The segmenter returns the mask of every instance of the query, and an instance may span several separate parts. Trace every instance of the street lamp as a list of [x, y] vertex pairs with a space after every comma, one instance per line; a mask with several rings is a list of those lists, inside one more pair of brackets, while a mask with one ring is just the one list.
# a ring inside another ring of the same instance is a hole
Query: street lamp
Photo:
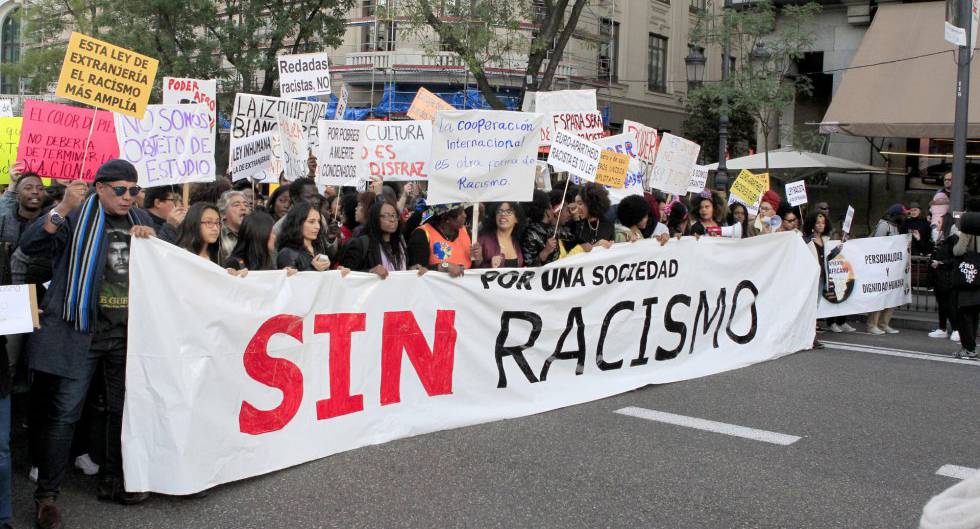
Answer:
[[757, 41], [750, 53], [750, 62], [752, 65], [754, 70], [760, 69], [764, 69], [768, 62], [771, 58], [772, 54], [766, 47], [762, 41]]
[[689, 55], [684, 60], [686, 65], [687, 77], [689, 91], [693, 88], [700, 87], [703, 82], [705, 73], [706, 59], [701, 48], [696, 46], [690, 46]]

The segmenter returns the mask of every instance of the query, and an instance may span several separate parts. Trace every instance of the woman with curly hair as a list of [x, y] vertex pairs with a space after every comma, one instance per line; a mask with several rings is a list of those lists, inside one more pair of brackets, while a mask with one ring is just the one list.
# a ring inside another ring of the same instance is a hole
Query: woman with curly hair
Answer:
[[721, 236], [722, 221], [723, 215], [723, 205], [718, 201], [713, 194], [707, 195], [697, 195], [691, 203], [692, 209], [695, 213], [697, 220], [690, 226], [690, 234], [701, 236]]
[[489, 203], [477, 242], [481, 246], [483, 260], [475, 266], [481, 268], [524, 267], [525, 261], [520, 242], [520, 235], [526, 224], [524, 213], [520, 204], [512, 202]]
[[606, 218], [610, 205], [608, 192], [603, 186], [593, 183], [588, 183], [580, 188], [574, 203], [574, 214], [577, 219], [571, 226], [571, 231], [576, 243], [581, 246], [583, 251], [590, 251], [593, 246], [610, 247], [615, 237], [615, 230], [614, 223]]

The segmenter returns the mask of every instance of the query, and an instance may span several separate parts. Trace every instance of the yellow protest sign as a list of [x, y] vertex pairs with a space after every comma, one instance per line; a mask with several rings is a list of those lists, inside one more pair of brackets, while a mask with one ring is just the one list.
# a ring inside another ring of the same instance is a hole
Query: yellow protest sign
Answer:
[[73, 31], [70, 37], [56, 91], [57, 96], [103, 109], [142, 119], [144, 115], [158, 66], [157, 60]]
[[435, 94], [422, 87], [418, 91], [407, 113], [408, 117], [414, 120], [434, 120], [438, 110], [456, 110], [453, 106]]
[[11, 184], [10, 172], [10, 168], [16, 161], [22, 125], [22, 117], [2, 117], [0, 120], [0, 184]]
[[600, 154], [600, 159], [597, 168], [595, 180], [596, 183], [615, 188], [625, 188], [626, 175], [629, 167], [630, 158], [628, 154], [615, 152], [610, 150], [603, 150]]
[[764, 173], [754, 174], [743, 168], [729, 190], [734, 197], [745, 205], [754, 205], [768, 188], [769, 177], [768, 173]]

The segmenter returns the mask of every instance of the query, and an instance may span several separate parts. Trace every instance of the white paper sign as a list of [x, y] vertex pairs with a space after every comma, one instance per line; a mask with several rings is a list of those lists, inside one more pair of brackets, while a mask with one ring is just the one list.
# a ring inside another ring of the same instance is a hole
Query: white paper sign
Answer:
[[317, 146], [318, 122], [325, 117], [328, 104], [323, 102], [312, 102], [238, 93], [235, 99], [231, 132], [231, 138], [238, 139], [275, 129], [280, 115], [301, 120], [309, 145]]
[[[616, 205], [628, 196], [645, 194], [643, 186], [646, 166], [635, 156], [636, 150], [636, 140], [634, 134], [621, 134], [596, 140], [595, 144], [602, 149], [630, 155], [629, 168], [626, 177], [624, 187], [620, 188], [604, 186], [609, 194], [610, 203]], [[571, 180], [573, 184], [581, 185], [581, 180], [573, 176]]]
[[186, 78], [163, 77], [163, 91], [162, 104], [203, 104], [209, 109], [213, 145], [216, 140], [217, 129], [216, 80], [201, 80]]
[[699, 145], [689, 140], [668, 133], [664, 133], [651, 174], [650, 187], [672, 194], [683, 194], [687, 192], [692, 174], [700, 149]]
[[695, 165], [692, 171], [690, 180], [687, 191], [691, 193], [700, 193], [705, 189], [709, 171], [708, 166]]
[[387, 181], [414, 181], [425, 180], [429, 178], [432, 141], [432, 122], [427, 120], [419, 121], [375, 121], [357, 122], [363, 131], [361, 149], [361, 164], [359, 168], [359, 177], [363, 180], [368, 180], [372, 177], [380, 177]]
[[630, 120], [624, 120], [623, 125], [623, 132], [627, 134], [633, 134], [637, 140], [637, 144], [635, 150], [635, 156], [646, 163], [653, 164], [657, 155], [658, 137], [658, 133], [656, 129]]
[[292, 181], [298, 178], [306, 177], [309, 173], [308, 162], [309, 149], [302, 123], [298, 119], [280, 116], [278, 122], [278, 141], [273, 140], [273, 150], [275, 157], [279, 160], [287, 180]]
[[362, 122], [329, 120], [320, 120], [319, 125], [319, 134], [320, 142], [317, 152], [316, 182], [318, 187], [329, 186], [356, 186], [358, 182], [358, 168], [361, 158], [361, 140], [363, 133]]
[[508, 111], [468, 110], [466, 111], [438, 111], [433, 134], [428, 204], [481, 201], [530, 201], [533, 195], [535, 171], [541, 122], [541, 114]]
[[603, 137], [604, 125], [601, 114], [597, 109], [596, 90], [560, 90], [558, 91], [532, 93], [534, 103], [530, 106], [532, 112], [540, 113], [545, 115], [541, 125], [540, 145], [545, 146], [550, 145], [556, 130], [563, 130], [592, 141]]
[[0, 117], [13, 117], [13, 108], [11, 99], [0, 98]]
[[280, 96], [284, 98], [297, 98], [314, 96], [329, 95], [331, 91], [331, 85], [329, 69], [329, 55], [325, 52], [292, 55], [281, 55], [276, 58], [279, 75]]
[[338, 100], [335, 110], [334, 120], [343, 120], [348, 105], [349, 97], [349, 91], [346, 83], [342, 88], [340, 97]]
[[817, 317], [824, 318], [873, 312], [906, 304], [911, 302], [911, 273], [909, 247], [910, 234], [883, 237], [873, 237], [850, 240], [846, 242], [830, 241], [825, 249], [826, 255], [826, 283], [822, 284]]
[[808, 202], [804, 179], [791, 183], [787, 183], [785, 187], [786, 195], [790, 205], [794, 207]]
[[229, 161], [229, 171], [232, 175], [233, 182], [246, 178], [259, 183], [278, 183], [279, 171], [273, 171], [274, 161], [272, 138], [276, 131], [269, 131], [240, 139], [232, 139], [230, 144]]
[[855, 211], [853, 207], [849, 205], [846, 212], [842, 227], [842, 232], [849, 235]]
[[560, 171], [566, 171], [573, 176], [590, 182], [594, 181], [602, 149], [594, 143], [561, 130], [556, 130], [548, 158], [548, 164]]
[[132, 163], [138, 171], [138, 184], [142, 187], [149, 187], [196, 182], [210, 182], [215, 180], [215, 161], [209, 111], [206, 106], [195, 104], [180, 105], [149, 105], [142, 120], [114, 112], [115, 127], [119, 149], [119, 157]]
[[0, 335], [5, 335], [34, 332], [33, 319], [30, 300], [30, 286], [25, 284], [9, 285], [0, 286]]

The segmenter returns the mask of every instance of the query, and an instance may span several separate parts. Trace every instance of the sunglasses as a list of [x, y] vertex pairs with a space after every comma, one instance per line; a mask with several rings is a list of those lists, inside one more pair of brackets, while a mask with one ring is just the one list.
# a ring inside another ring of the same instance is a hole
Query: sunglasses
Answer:
[[128, 192], [131, 197], [136, 197], [141, 192], [141, 188], [138, 186], [127, 187], [125, 186], [109, 186], [113, 191], [117, 197], [121, 197]]

